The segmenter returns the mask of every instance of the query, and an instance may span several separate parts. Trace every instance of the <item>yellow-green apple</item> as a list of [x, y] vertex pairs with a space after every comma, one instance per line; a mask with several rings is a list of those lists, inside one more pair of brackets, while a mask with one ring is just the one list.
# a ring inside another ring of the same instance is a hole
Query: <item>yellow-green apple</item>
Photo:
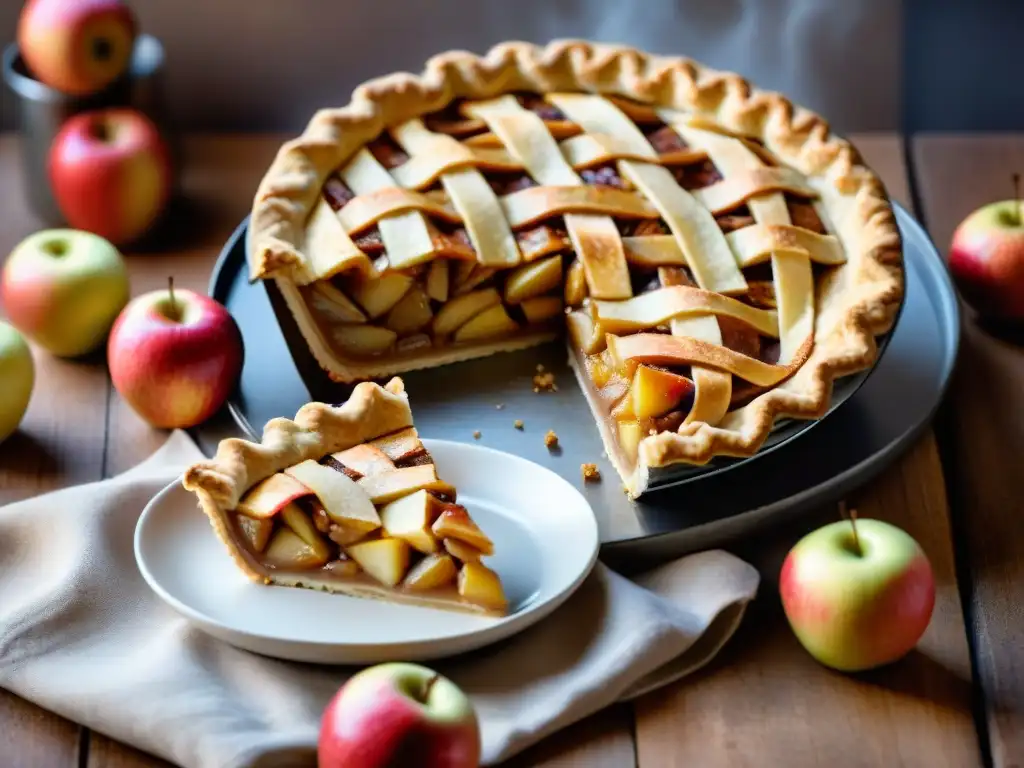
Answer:
[[948, 256], [949, 269], [964, 299], [982, 315], [996, 320], [1013, 321], [1024, 321], [1024, 223], [1020, 200], [1005, 200], [986, 205], [970, 214], [955, 230]]
[[12, 326], [4, 322], [0, 322], [0, 400], [0, 443], [17, 429], [27, 409], [34, 384], [35, 372], [34, 364], [29, 347], [22, 335]]
[[10, 322], [29, 338], [51, 353], [61, 357], [78, 357], [101, 347], [113, 323], [130, 298], [129, 278], [125, 262], [117, 248], [105, 239], [87, 232], [65, 229], [53, 229], [38, 232], [24, 239], [9, 255], [0, 278], [0, 295]]
[[781, 569], [779, 586], [783, 608], [792, 629], [803, 646], [822, 664], [843, 671], [861, 671], [886, 664], [901, 658], [915, 646], [929, 624], [935, 601], [935, 583], [929, 560], [916, 541], [904, 531], [884, 521], [857, 518], [854, 528], [850, 521], [838, 521], [805, 535], [788, 554]]
[[108, 343], [108, 362], [113, 386], [135, 411], [152, 426], [163, 428], [188, 428], [205, 421], [221, 407], [237, 382], [243, 359], [241, 335], [233, 318], [223, 306], [214, 300], [189, 290], [174, 290], [173, 285], [166, 289], [149, 292], [133, 299], [115, 322]]
[[28, 0], [21, 12], [17, 32], [19, 51], [31, 74], [46, 85], [68, 94], [81, 96], [97, 92], [121, 77], [128, 69], [135, 41], [137, 26], [131, 10], [122, 0]]
[[96, 233], [119, 245], [137, 240], [152, 227], [166, 207], [172, 190], [172, 171], [168, 146], [153, 122], [142, 113], [128, 108], [114, 108], [81, 113], [69, 119], [54, 139], [49, 152], [48, 169], [52, 191], [61, 213], [72, 227]]
[[392, 766], [417, 766], [421, 768], [475, 768], [479, 765], [481, 746], [478, 721], [472, 703], [456, 684], [428, 668], [416, 664], [396, 662], [374, 666], [355, 675], [339, 690], [324, 711], [318, 742], [318, 768], [388, 768]]

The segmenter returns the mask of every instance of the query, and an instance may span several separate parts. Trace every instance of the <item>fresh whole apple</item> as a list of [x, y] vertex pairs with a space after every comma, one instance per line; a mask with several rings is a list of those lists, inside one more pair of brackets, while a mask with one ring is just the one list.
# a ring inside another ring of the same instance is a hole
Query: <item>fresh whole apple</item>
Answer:
[[0, 443], [10, 436], [18, 427], [27, 409], [31, 396], [35, 378], [35, 367], [29, 346], [19, 332], [13, 326], [0, 321], [0, 402]]
[[783, 608], [794, 633], [808, 652], [822, 664], [843, 671], [861, 671], [886, 664], [901, 658], [915, 646], [929, 624], [935, 601], [935, 582], [929, 561], [917, 542], [904, 531], [888, 523], [871, 519], [856, 519], [855, 526], [848, 521], [838, 521], [804, 536], [788, 554], [782, 567], [779, 584]]
[[119, 245], [137, 240], [153, 226], [168, 204], [172, 187], [172, 170], [168, 146], [155, 125], [142, 113], [127, 107], [81, 113], [69, 119], [54, 139], [48, 156], [48, 169], [52, 191], [61, 213], [72, 227], [96, 233]]
[[1020, 202], [1016, 200], [1005, 200], [987, 205], [973, 212], [955, 230], [950, 247], [948, 260], [950, 271], [964, 299], [985, 318], [1014, 322], [1024, 320], [1024, 224]]
[[237, 382], [243, 359], [241, 335], [233, 318], [223, 306], [214, 300], [189, 290], [175, 290], [171, 288], [147, 293], [132, 300], [115, 322], [108, 343], [108, 363], [114, 388], [149, 425], [162, 428], [188, 428], [207, 420], [221, 407]]
[[136, 23], [130, 8], [121, 0], [28, 0], [21, 13], [17, 33], [19, 51], [31, 74], [46, 85], [70, 95], [82, 96], [98, 92], [122, 76], [129, 67], [136, 35]]
[[0, 278], [0, 296], [11, 324], [41, 347], [58, 357], [79, 357], [102, 346], [113, 323], [130, 298], [129, 280], [126, 265], [119, 251], [108, 241], [91, 233], [66, 229], [42, 230], [24, 239], [9, 255]]
[[423, 666], [407, 663], [388, 663], [366, 669], [354, 676], [339, 691], [324, 711], [318, 743], [318, 768], [389, 768], [393, 766], [416, 766], [420, 768], [476, 768], [479, 764], [481, 747], [478, 721], [470, 700], [452, 681]]

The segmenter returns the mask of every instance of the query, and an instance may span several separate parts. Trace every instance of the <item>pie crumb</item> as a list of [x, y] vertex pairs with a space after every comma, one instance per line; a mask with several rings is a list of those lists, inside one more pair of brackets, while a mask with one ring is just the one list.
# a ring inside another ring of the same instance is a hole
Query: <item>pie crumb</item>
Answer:
[[473, 435], [474, 439], [480, 439], [481, 435], [481, 431], [477, 430], [473, 432]]
[[504, 409], [505, 405], [502, 403], [500, 403], [495, 406], [497, 410], [501, 410]]
[[524, 428], [524, 424], [522, 420], [518, 419], [514, 421], [514, 428], [518, 429], [519, 430], [523, 430]]
[[545, 434], [544, 441], [545, 446], [550, 449], [557, 447], [558, 443], [558, 437], [554, 430], [547, 430], [549, 431]]
[[584, 482], [595, 482], [600, 481], [601, 476], [596, 464], [592, 463], [585, 463], [581, 465], [581, 469]]
[[[533, 392], [538, 393], [544, 391], [557, 391], [554, 374], [550, 372], [541, 372], [533, 376]], [[541, 369], [544, 367], [540, 366], [537, 368]]]
[[544, 366], [541, 364], [537, 364], [536, 369], [537, 373], [543, 373], [545, 370]]

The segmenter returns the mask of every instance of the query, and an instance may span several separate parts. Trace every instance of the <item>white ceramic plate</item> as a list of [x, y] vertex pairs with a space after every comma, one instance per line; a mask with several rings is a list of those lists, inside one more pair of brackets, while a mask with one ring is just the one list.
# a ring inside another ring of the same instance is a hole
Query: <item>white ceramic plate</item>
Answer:
[[203, 630], [237, 647], [277, 658], [327, 664], [370, 664], [393, 660], [423, 660], [459, 654], [511, 636], [547, 616], [571, 595], [593, 568], [599, 550], [598, 529], [591, 509], [581, 493], [558, 475], [525, 459], [479, 446], [436, 440], [423, 440], [437, 464], [440, 476], [457, 487], [459, 500], [496, 544], [496, 554], [486, 561], [500, 575], [511, 604], [508, 616], [496, 618], [393, 604], [301, 589], [263, 585], [251, 582], [236, 568], [191, 494], [177, 480], [155, 497], [141, 514], [135, 533], [135, 556], [142, 575], [158, 596]]

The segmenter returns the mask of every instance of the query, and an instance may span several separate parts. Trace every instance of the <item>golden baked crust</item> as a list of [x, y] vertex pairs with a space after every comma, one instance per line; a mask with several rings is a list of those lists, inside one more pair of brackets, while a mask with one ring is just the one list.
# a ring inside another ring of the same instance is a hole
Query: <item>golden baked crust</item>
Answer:
[[358, 384], [347, 401], [339, 407], [315, 402], [301, 407], [294, 419], [276, 418], [266, 423], [260, 443], [237, 438], [222, 439], [214, 457], [194, 464], [185, 470], [182, 481], [184, 488], [197, 496], [201, 508], [238, 567], [252, 580], [267, 581], [268, 575], [232, 535], [228, 513], [235, 508], [246, 491], [262, 480], [284, 469], [309, 459], [319, 459], [326, 454], [337, 452], [413, 425], [412, 414], [402, 380], [395, 377], [384, 386], [368, 382]]
[[[714, 71], [687, 59], [646, 54], [627, 47], [563, 40], [542, 47], [518, 42], [500, 44], [481, 57], [465, 52], [448, 52], [430, 60], [420, 75], [401, 73], [373, 80], [357, 88], [346, 107], [318, 111], [301, 136], [282, 147], [256, 193], [250, 224], [250, 267], [253, 278], [274, 279], [319, 364], [336, 380], [348, 381], [394, 373], [411, 368], [394, 360], [359, 362], [340, 358], [323, 335], [298, 290], [313, 279], [303, 252], [307, 221], [327, 176], [386, 128], [442, 108], [457, 98], [484, 99], [514, 91], [595, 93], [685, 112], [733, 133], [756, 139], [778, 158], [804, 175], [816, 193], [847, 258], [816, 284], [813, 348], [790, 377], [713, 425], [698, 420], [642, 439], [636, 470], [618, 466], [634, 496], [648, 487], [649, 469], [681, 462], [701, 464], [716, 456], [750, 456], [760, 448], [777, 417], [818, 418], [828, 410], [834, 379], [869, 368], [877, 358], [876, 335], [890, 330], [903, 296], [901, 240], [887, 192], [848, 142], [832, 134], [825, 120], [774, 93], [757, 90], [736, 74]], [[418, 359], [415, 367], [427, 367], [530, 345], [538, 340], [516, 337], [484, 347], [442, 349]]]

